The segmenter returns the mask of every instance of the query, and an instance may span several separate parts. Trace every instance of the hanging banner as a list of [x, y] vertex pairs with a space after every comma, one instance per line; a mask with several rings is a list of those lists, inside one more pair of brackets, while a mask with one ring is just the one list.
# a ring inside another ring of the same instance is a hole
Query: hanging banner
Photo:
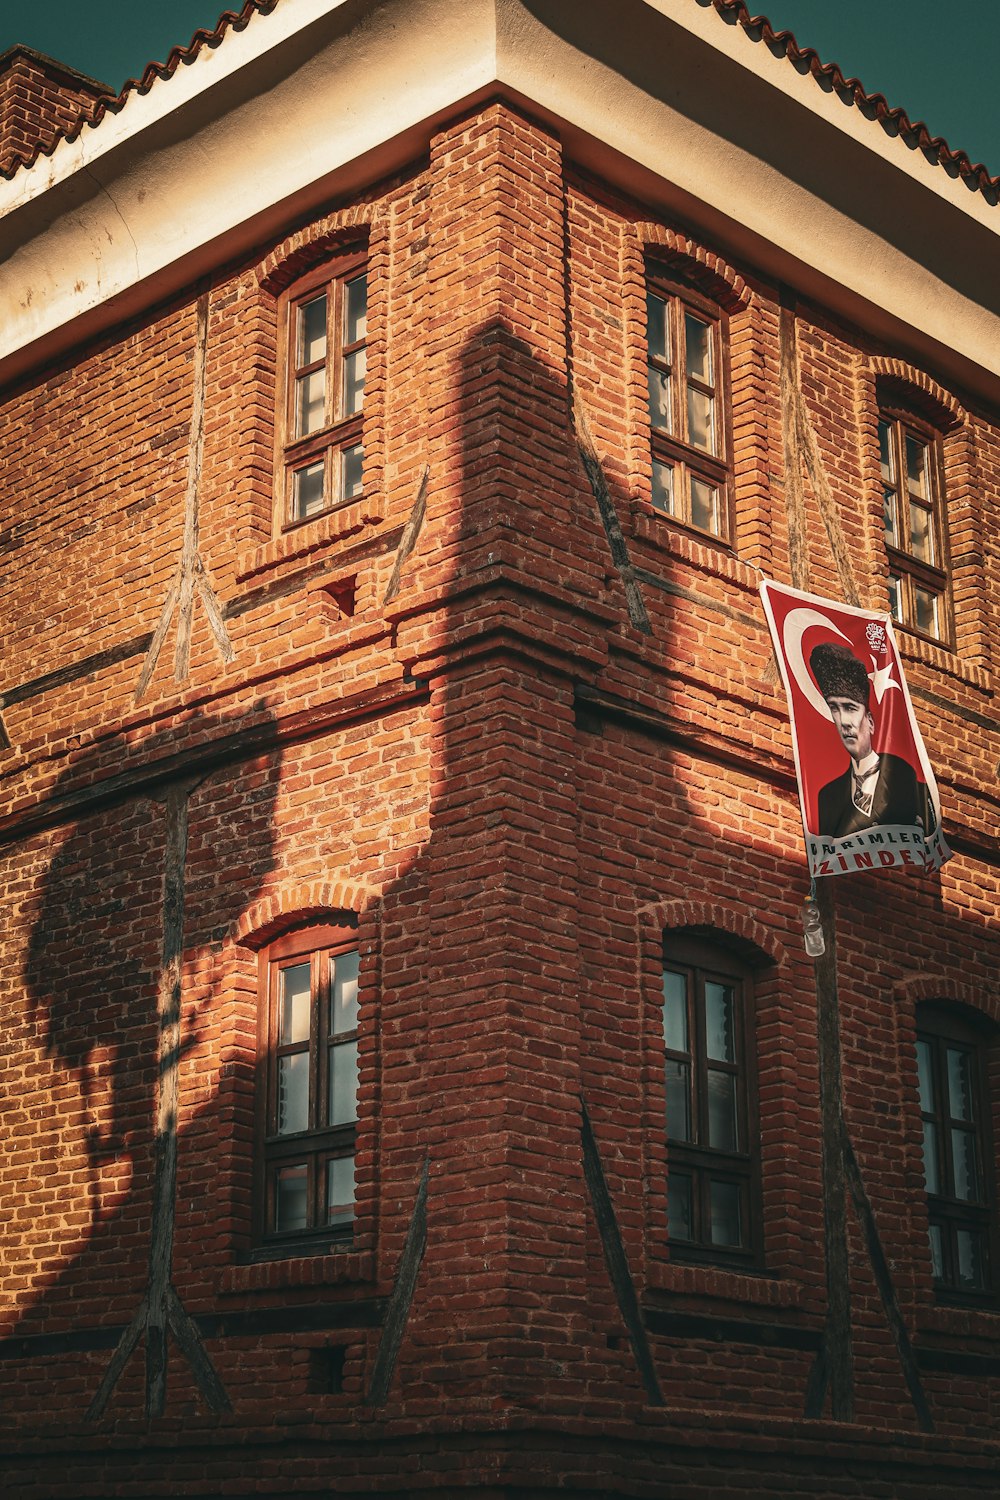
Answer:
[[912, 708], [889, 616], [865, 611], [764, 580], [761, 595], [788, 700], [801, 809], [810, 876], [818, 877], [900, 866], [938, 869], [952, 854], [942, 835], [937, 787]]

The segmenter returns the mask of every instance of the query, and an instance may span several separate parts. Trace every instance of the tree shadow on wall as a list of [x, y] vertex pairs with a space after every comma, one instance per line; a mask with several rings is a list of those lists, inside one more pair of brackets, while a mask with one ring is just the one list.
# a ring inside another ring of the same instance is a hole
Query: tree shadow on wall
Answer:
[[[171, 1263], [177, 1159], [185, 1144], [177, 1129], [181, 1061], [202, 1043], [211, 1020], [211, 993], [190, 1004], [180, 978], [187, 967], [219, 951], [232, 920], [255, 898], [275, 864], [273, 818], [281, 765], [273, 717], [259, 706], [251, 722], [230, 723], [195, 713], [169, 735], [155, 735], [111, 764], [107, 747], [73, 761], [39, 810], [54, 849], [39, 884], [24, 966], [26, 1017], [52, 1067], [50, 1120], [32, 1110], [37, 1159], [20, 1205], [24, 1242], [68, 1245], [51, 1270], [34, 1271], [32, 1301], [22, 1312], [13, 1337], [48, 1336], [72, 1348], [75, 1310], [112, 1331], [141, 1313], [137, 1334], [122, 1359], [122, 1369], [141, 1338], [149, 1350], [157, 1338], [165, 1375], [167, 1329], [183, 1344], [189, 1322], [172, 1287]], [[188, 865], [188, 806], [196, 817], [201, 793], [210, 798], [237, 761], [242, 774], [238, 807], [218, 841], [229, 857], [218, 875], [218, 900], [208, 921], [203, 894], [194, 911], [189, 889], [204, 867]], [[207, 1367], [207, 1357], [192, 1344], [189, 1361]], [[163, 1284], [151, 1299], [149, 1279], [158, 1276]], [[47, 1395], [40, 1385], [36, 1409], [43, 1409]], [[166, 1311], [157, 1325], [156, 1298]]]

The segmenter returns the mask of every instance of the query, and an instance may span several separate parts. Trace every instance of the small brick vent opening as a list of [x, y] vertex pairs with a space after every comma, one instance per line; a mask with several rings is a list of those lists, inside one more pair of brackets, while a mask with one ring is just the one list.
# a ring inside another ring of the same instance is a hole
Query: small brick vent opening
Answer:
[[338, 1345], [311, 1350], [309, 1354], [308, 1381], [309, 1394], [322, 1395], [341, 1394], [344, 1389], [344, 1376], [347, 1352], [347, 1346]]

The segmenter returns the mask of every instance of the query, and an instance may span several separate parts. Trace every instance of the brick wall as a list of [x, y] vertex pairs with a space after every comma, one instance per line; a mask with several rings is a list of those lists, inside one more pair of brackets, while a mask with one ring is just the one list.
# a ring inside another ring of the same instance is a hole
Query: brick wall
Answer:
[[59, 137], [92, 118], [96, 103], [113, 95], [104, 85], [21, 45], [9, 49], [0, 59], [0, 174], [10, 175], [21, 163], [33, 161], [39, 150], [47, 153]]
[[[1000, 449], [992, 414], [952, 388], [965, 446], [954, 454], [967, 650], [905, 643], [911, 691], [932, 752], [956, 856], [938, 877], [863, 875], [836, 884], [845, 1115], [935, 1428], [921, 1432], [858, 1219], [848, 1222], [856, 1412], [851, 1423], [803, 1415], [826, 1309], [815, 984], [798, 916], [807, 891], [786, 715], [756, 594], [759, 571], [790, 576], [778, 287], [573, 167], [550, 130], [498, 103], [442, 126], [413, 170], [308, 225], [290, 225], [255, 257], [5, 393], [3, 725], [10, 747], [0, 753], [4, 1160], [2, 1408], [13, 1494], [269, 1493], [612, 1494], [768, 1495], [989, 1493], [997, 1439], [997, 1310], [943, 1306], [931, 1288], [912, 1033], [918, 1000], [947, 997], [998, 1020], [993, 712]], [[362, 957], [357, 1219], [349, 1250], [251, 1261], [258, 954], [275, 934], [343, 909], [358, 913]], [[660, 976], [664, 930], [724, 933], [754, 971], [764, 1250], [756, 1275], [686, 1262], [668, 1246]], [[364, 497], [287, 533], [272, 520], [279, 299], [299, 268], [366, 238], [371, 282]], [[724, 548], [653, 513], [645, 419], [643, 252], [691, 264], [731, 321], [735, 544]], [[164, 1414], [145, 1416], [142, 1346], [125, 1362], [100, 1416], [86, 1413], [147, 1284], [155, 1162], [152, 1122], [170, 789], [182, 787], [187, 813], [172, 1282], [223, 1384], [229, 1410], [209, 1411], [189, 1357], [173, 1338]], [[863, 603], [881, 606], [884, 583], [874, 425], [877, 361], [903, 358], [806, 303], [794, 313], [801, 385], [828, 489], [806, 484], [804, 554], [817, 592], [844, 592], [823, 507], [834, 507]], [[195, 586], [189, 664], [174, 662], [193, 518], [202, 578], [218, 600], [228, 655]], [[614, 1222], [599, 1229], [593, 1153], [584, 1171], [583, 1105]], [[426, 1249], [419, 1259], [421, 1180], [426, 1162]], [[616, 1234], [625, 1256], [615, 1284], [606, 1257]]]

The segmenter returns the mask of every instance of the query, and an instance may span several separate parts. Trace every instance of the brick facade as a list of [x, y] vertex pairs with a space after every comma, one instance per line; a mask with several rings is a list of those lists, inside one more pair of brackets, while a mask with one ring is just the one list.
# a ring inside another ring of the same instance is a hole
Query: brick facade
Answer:
[[[1000, 1430], [997, 1302], [950, 1306], [934, 1294], [928, 1248], [914, 1042], [915, 1005], [930, 998], [965, 1005], [999, 1025], [994, 677], [998, 655], [1000, 424], [976, 395], [801, 297], [675, 220], [581, 169], [531, 111], [492, 101], [437, 127], [425, 158], [326, 213], [283, 225], [258, 250], [4, 391], [2, 795], [3, 1225], [0, 1421], [10, 1495], [284, 1494], [897, 1496], [904, 1500], [993, 1492]], [[885, 594], [875, 381], [901, 376], [945, 413], [955, 648], [903, 637], [911, 692], [934, 760], [955, 858], [938, 876], [862, 875], [836, 883], [837, 949], [846, 1123], [911, 1355], [897, 1348], [864, 1218], [848, 1211], [854, 1414], [806, 1413], [828, 1314], [815, 983], [800, 931], [805, 879], [787, 716], [757, 595], [760, 573], [787, 580], [795, 546], [816, 592], [881, 608]], [[356, 1215], [350, 1247], [263, 1260], [251, 1255], [259, 956], [277, 934], [354, 912], [362, 961]], [[753, 976], [763, 1258], [752, 1274], [671, 1254], [668, 1237], [661, 979], [664, 933], [714, 934]], [[370, 247], [364, 497], [289, 531], [273, 522], [274, 415], [281, 402], [280, 297], [303, 270], [361, 241]], [[644, 256], [670, 260], [729, 316], [735, 528], [731, 547], [675, 526], [652, 508], [645, 387]], [[163, 1410], [148, 1411], [142, 1339], [92, 1406], [154, 1275], [158, 999], [168, 964], [171, 889], [182, 903], [176, 1179], [169, 1278], [223, 1389], [214, 1412], [195, 1355], [172, 1333]], [[782, 321], [794, 330], [796, 385], [820, 458], [803, 487], [805, 529], [791, 511]], [[992, 1099], [1000, 1110], [1000, 1050], [992, 1048]], [[174, 650], [189, 607], [190, 657]]]

